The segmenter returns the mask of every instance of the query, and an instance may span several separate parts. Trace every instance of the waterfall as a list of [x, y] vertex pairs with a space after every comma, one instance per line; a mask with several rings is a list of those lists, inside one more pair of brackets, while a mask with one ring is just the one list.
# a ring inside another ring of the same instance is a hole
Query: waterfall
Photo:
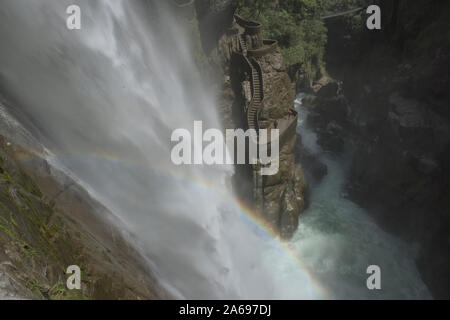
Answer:
[[168, 11], [160, 1], [122, 0], [75, 1], [81, 8], [81, 30], [67, 30], [66, 25], [66, 9], [74, 1], [64, 0], [46, 0], [32, 1], [4, 0], [0, 9], [0, 90], [13, 101], [14, 109], [10, 111], [50, 150], [52, 163], [61, 167], [74, 177], [98, 200], [116, 214], [137, 237], [151, 268], [163, 286], [177, 298], [321, 298], [322, 294], [299, 263], [283, 245], [263, 230], [234, 199], [229, 182], [233, 167], [175, 166], [170, 162], [171, 132], [177, 128], [191, 128], [195, 120], [202, 120], [204, 127], [220, 128], [213, 95], [206, 90], [194, 65], [184, 27]]
[[[345, 174], [341, 161], [326, 155], [319, 156], [327, 164], [329, 173], [322, 183], [311, 190], [311, 205], [300, 221], [299, 230], [290, 243], [282, 243], [266, 232], [234, 198], [230, 185], [233, 168], [225, 166], [174, 166], [170, 160], [172, 130], [179, 128], [191, 129], [195, 120], [202, 120], [205, 128], [220, 128], [214, 97], [203, 85], [194, 63], [183, 23], [172, 17], [162, 1], [126, 0], [3, 0], [0, 9], [0, 92], [9, 98], [13, 107], [10, 111], [50, 152], [49, 160], [75, 178], [99, 201], [119, 217], [129, 231], [137, 236], [139, 245], [156, 277], [174, 297], [194, 299], [244, 298], [253, 299], [374, 298], [407, 298], [430, 297], [414, 266], [413, 253], [407, 245], [379, 229], [366, 212], [341, 195]], [[321, 153], [313, 132], [304, 125], [306, 111], [298, 98], [297, 105], [300, 114], [298, 131], [311, 153]], [[366, 287], [366, 269], [369, 264], [379, 264], [382, 271], [382, 291], [369, 291]], [[66, 25], [66, 8], [74, 2], [82, 8], [81, 30], [67, 30]]]

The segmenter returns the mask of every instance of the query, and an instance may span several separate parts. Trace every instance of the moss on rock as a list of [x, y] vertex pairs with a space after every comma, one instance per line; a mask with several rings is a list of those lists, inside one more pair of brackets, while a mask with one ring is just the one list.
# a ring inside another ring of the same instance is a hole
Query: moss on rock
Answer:
[[[43, 299], [148, 299], [157, 297], [150, 287], [151, 283], [143, 268], [133, 274], [128, 274], [117, 257], [128, 254], [133, 251], [124, 252], [112, 252], [108, 243], [103, 243], [101, 239], [84, 228], [75, 216], [67, 215], [73, 210], [68, 206], [66, 212], [57, 207], [54, 200], [50, 203], [33, 179], [25, 173], [21, 166], [0, 143], [0, 275], [7, 275], [10, 284], [8, 295], [22, 298]], [[82, 290], [69, 290], [66, 286], [66, 268], [71, 265], [78, 265], [82, 271]], [[139, 261], [129, 258], [130, 264], [136, 261], [136, 265], [128, 268], [138, 270]], [[111, 229], [112, 227], [99, 225], [97, 229]], [[6, 289], [0, 287], [0, 292]]]

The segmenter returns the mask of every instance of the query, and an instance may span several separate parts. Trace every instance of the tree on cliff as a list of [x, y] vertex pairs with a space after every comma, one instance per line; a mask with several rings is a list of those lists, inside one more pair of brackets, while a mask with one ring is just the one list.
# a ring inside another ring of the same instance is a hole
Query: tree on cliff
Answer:
[[288, 65], [306, 65], [312, 78], [320, 74], [323, 67], [323, 58], [326, 41], [326, 29], [320, 19], [324, 6], [322, 0], [238, 0], [238, 10], [240, 14], [247, 18], [257, 20], [263, 24], [264, 28], [263, 30], [265, 38], [278, 40], [280, 46], [285, 60]]

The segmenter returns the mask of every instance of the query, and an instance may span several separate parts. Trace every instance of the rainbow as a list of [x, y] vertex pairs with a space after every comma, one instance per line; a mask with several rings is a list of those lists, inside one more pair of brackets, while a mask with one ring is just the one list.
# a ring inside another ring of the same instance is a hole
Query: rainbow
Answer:
[[[282, 240], [268, 225], [255, 210], [239, 199], [230, 196], [229, 200], [236, 205], [235, 207], [239, 209], [241, 216], [245, 217], [245, 222], [249, 224], [258, 231], [258, 234], [273, 240], [277, 247], [276, 249], [281, 252], [295, 264], [306, 277], [309, 282], [322, 299], [332, 299], [330, 292], [326, 289], [321, 281], [317, 279], [308, 266], [304, 262], [302, 258], [292, 247], [289, 241]], [[218, 194], [223, 197], [224, 195], [218, 191], [216, 186], [207, 181], [195, 179], [184, 174], [182, 170], [168, 170], [165, 172], [157, 172], [169, 177], [192, 185], [197, 188], [201, 188], [206, 192], [210, 192]], [[94, 152], [87, 158], [92, 158], [96, 160], [112, 162], [119, 165], [123, 165], [149, 169], [148, 163], [139, 163], [134, 160], [126, 159], [118, 155]], [[86, 160], [86, 156], [80, 157], [55, 155], [21, 153], [16, 156], [20, 161], [30, 161], [37, 158], [51, 158], [55, 160], [74, 159], [78, 158]]]

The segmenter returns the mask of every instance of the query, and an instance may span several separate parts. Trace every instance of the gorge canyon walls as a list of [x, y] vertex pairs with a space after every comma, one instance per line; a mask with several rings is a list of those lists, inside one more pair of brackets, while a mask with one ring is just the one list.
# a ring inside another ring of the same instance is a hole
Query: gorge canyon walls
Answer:
[[328, 20], [327, 69], [333, 77], [341, 81], [345, 99], [337, 93], [338, 85], [331, 89], [331, 94], [324, 92], [312, 103], [314, 108], [313, 117], [309, 120], [318, 132], [321, 145], [332, 152], [341, 152], [346, 144], [355, 149], [348, 182], [348, 192], [351, 199], [369, 209], [380, 225], [393, 234], [399, 235], [415, 246], [417, 254], [416, 261], [422, 276], [436, 298], [449, 298], [450, 268], [450, 192], [449, 184], [450, 172], [449, 162], [450, 150], [450, 94], [450, 58], [449, 5], [447, 1], [379, 1], [382, 11], [382, 30], [373, 32], [352, 27], [359, 17]]

